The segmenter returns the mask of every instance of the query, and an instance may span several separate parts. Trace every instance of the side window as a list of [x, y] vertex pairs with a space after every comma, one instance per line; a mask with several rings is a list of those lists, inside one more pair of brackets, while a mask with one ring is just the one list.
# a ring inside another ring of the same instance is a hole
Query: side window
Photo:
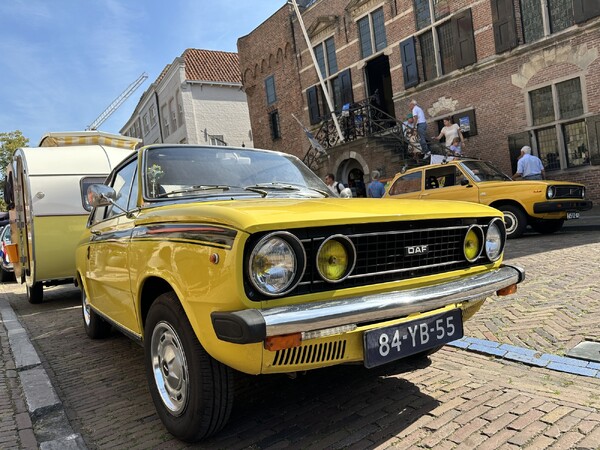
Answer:
[[132, 181], [132, 185], [130, 190], [129, 197], [126, 210], [130, 210], [133, 209], [137, 207], [138, 187], [138, 177], [137, 164], [134, 164], [135, 169], [135, 173]]
[[267, 104], [270, 105], [276, 102], [277, 99], [275, 87], [275, 82], [273, 74], [265, 79], [265, 85]]
[[415, 192], [419, 192], [421, 189], [422, 172], [418, 172], [412, 173], [401, 177], [396, 180], [391, 187], [389, 191], [389, 195], [397, 195]]
[[455, 185], [457, 186], [461, 186], [464, 184], [468, 184], [468, 177], [458, 168], [456, 168], [455, 177]]
[[[116, 200], [115, 202], [120, 208], [112, 206], [107, 207], [106, 215], [105, 217], [107, 218], [122, 214], [123, 210], [127, 210], [129, 200], [134, 178], [137, 168], [137, 160], [134, 160], [116, 173], [112, 186], [116, 193]], [[136, 185], [137, 190], [137, 182]]]
[[427, 190], [432, 189], [436, 189], [440, 187], [440, 184], [437, 176], [434, 174], [428, 171], [426, 174], [425, 179], [425, 189]]
[[460, 185], [460, 176], [462, 175], [458, 169], [454, 166], [450, 165], [445, 167], [432, 169], [426, 171], [425, 180], [425, 189], [432, 189], [445, 188]]

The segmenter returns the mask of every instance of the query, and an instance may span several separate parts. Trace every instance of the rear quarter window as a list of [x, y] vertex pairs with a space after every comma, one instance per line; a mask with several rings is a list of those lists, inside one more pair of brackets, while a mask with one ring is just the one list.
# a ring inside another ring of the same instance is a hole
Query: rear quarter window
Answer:
[[421, 189], [422, 172], [417, 172], [405, 175], [397, 179], [391, 186], [389, 191], [389, 195], [397, 195], [410, 193], [415, 192], [419, 192]]

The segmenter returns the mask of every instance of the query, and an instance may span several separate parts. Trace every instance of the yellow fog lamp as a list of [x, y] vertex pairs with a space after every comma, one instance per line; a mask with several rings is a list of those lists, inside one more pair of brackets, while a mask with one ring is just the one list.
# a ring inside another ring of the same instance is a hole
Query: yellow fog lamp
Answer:
[[332, 282], [340, 282], [349, 276], [353, 269], [356, 261], [356, 250], [351, 240], [345, 236], [341, 235], [336, 235], [325, 240], [318, 250], [316, 259], [317, 269], [320, 275], [325, 281]]
[[482, 251], [483, 246], [482, 245], [484, 239], [484, 235], [483, 231], [481, 227], [477, 225], [472, 225], [468, 230], [464, 240], [463, 247], [464, 254], [467, 261], [472, 262], [476, 261], [480, 255]]

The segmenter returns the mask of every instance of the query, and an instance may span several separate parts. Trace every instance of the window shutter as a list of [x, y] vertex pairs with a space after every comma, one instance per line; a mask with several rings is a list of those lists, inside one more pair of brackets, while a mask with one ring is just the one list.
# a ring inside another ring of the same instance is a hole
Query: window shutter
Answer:
[[313, 86], [307, 90], [307, 97], [309, 116], [311, 126], [312, 125], [317, 124], [320, 120], [320, 115], [317, 92], [317, 86]]
[[475, 41], [473, 31], [471, 8], [453, 17], [454, 32], [456, 67], [461, 68], [467, 66], [476, 62]]
[[600, 16], [600, 2], [597, 0], [573, 0], [573, 4], [574, 16], [575, 23], [581, 23], [585, 22], [590, 19], [595, 17]]
[[352, 86], [350, 68], [340, 73], [339, 77], [341, 92], [341, 106], [345, 105], [345, 104], [353, 102], [353, 93]]
[[405, 89], [415, 86], [420, 83], [419, 82], [416, 51], [414, 38], [411, 37], [400, 43], [402, 66], [404, 81], [404, 85]]
[[518, 43], [516, 31], [515, 13], [512, 0], [491, 0], [493, 23], [494, 37], [496, 53], [499, 54], [516, 47]]

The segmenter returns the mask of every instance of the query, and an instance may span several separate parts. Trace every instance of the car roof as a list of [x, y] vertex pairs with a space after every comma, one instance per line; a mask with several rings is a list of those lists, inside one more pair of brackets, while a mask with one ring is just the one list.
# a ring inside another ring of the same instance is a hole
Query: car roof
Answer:
[[462, 157], [457, 159], [450, 160], [442, 163], [421, 165], [407, 170], [404, 172], [399, 172], [395, 174], [394, 179], [404, 175], [421, 171], [434, 168], [442, 167], [450, 165], [457, 165], [462, 162], [467, 161], [482, 161], [475, 158], [466, 158]]

